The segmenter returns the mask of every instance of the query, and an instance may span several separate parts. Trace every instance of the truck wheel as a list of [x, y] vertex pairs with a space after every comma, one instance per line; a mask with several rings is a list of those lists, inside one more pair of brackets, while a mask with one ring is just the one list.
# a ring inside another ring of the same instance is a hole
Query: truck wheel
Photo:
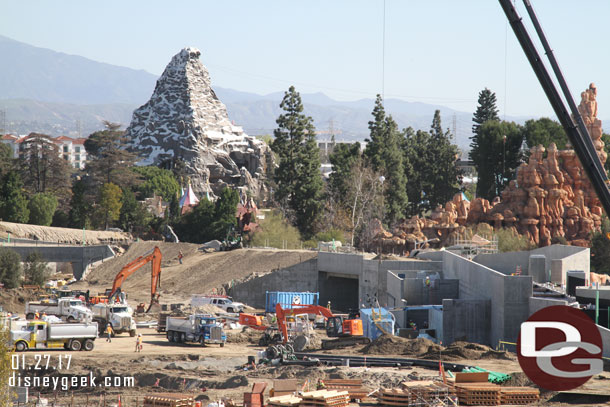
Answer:
[[202, 347], [205, 347], [206, 346], [204, 337], [202, 335], [199, 339], [199, 342]]
[[186, 341], [186, 337], [185, 333], [180, 333], [180, 337], [179, 339], [180, 343], [184, 343]]
[[26, 319], [29, 320], [33, 320], [35, 316], [33, 313], [29, 313], [26, 315]]
[[166, 338], [167, 338], [169, 342], [174, 342], [173, 333], [172, 331], [167, 331], [166, 334]]
[[81, 342], [77, 340], [72, 340], [70, 343], [69, 347], [71, 351], [80, 351], [81, 349]]
[[131, 330], [129, 331], [130, 337], [135, 337], [136, 335], [136, 330]]
[[26, 343], [22, 341], [20, 341], [15, 344], [15, 349], [17, 352], [21, 352], [27, 350], [28, 347]]
[[83, 348], [86, 351], [92, 351], [94, 348], [94, 341], [90, 339], [88, 339], [84, 341]]
[[235, 310], [231, 307], [229, 307], [228, 309], [227, 307], [227, 312], [229, 313], [233, 313], [234, 311]]
[[220, 347], [224, 347], [225, 345], [225, 343], [220, 343]]
[[72, 323], [76, 321], [76, 319], [72, 316], [68, 316], [67, 318], [67, 322], [70, 323]]

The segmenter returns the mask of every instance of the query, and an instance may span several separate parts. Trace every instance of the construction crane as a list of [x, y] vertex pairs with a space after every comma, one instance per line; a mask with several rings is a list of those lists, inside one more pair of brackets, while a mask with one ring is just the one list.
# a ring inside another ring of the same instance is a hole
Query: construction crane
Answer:
[[[289, 338], [286, 317], [290, 315], [310, 314], [315, 315], [323, 315], [326, 319], [325, 327], [327, 336], [337, 339], [329, 340], [322, 340], [322, 349], [333, 349], [361, 344], [367, 344], [371, 342], [368, 337], [363, 336], [363, 329], [362, 320], [345, 318], [335, 315], [327, 308], [316, 305], [308, 305], [292, 304], [292, 309], [282, 309], [280, 302], [276, 306], [276, 314], [278, 329], [282, 337], [282, 342], [287, 345]], [[303, 339], [296, 337], [294, 345], [295, 350], [299, 351], [303, 349], [307, 343], [307, 338]]]
[[149, 312], [152, 306], [159, 303], [159, 295], [157, 291], [160, 287], [160, 280], [162, 255], [158, 246], [155, 246], [152, 252], [139, 257], [123, 267], [115, 277], [112, 288], [108, 296], [108, 302], [112, 303], [121, 292], [121, 287], [125, 279], [143, 266], [151, 261], [151, 302], [146, 312]]
[[529, 0], [522, 0], [546, 54], [569, 108], [566, 107], [537, 50], [511, 0], [499, 0], [505, 14], [528, 60], [569, 139], [607, 215], [610, 215], [610, 191], [608, 187], [608, 177], [595, 150], [592, 140], [576, 105], [550, 46]]

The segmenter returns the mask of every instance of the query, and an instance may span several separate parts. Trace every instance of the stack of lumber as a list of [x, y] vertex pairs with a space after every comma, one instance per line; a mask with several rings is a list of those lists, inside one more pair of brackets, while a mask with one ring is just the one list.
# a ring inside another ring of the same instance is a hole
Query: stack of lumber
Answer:
[[348, 406], [350, 399], [349, 393], [347, 391], [325, 390], [317, 390], [319, 391], [306, 392], [301, 395], [302, 399], [299, 407], [343, 407]]
[[299, 406], [302, 400], [301, 398], [293, 395], [282, 395], [284, 396], [279, 396], [268, 399], [268, 406], [273, 407], [286, 407]]
[[526, 387], [501, 387], [500, 392], [501, 404], [518, 405], [524, 405], [528, 404], [537, 403], [540, 397], [540, 393], [538, 389]]
[[191, 407], [195, 406], [195, 401], [193, 397], [188, 395], [182, 394], [157, 394], [145, 396], [144, 401], [143, 407]]
[[370, 394], [370, 389], [362, 387], [362, 380], [358, 379], [327, 379], [323, 381], [327, 390], [344, 390], [348, 392], [351, 400], [361, 400], [365, 398], [369, 392]]
[[456, 383], [455, 388], [460, 404], [472, 406], [495, 406], [500, 405], [501, 401], [500, 392], [500, 386], [492, 383], [484, 382], [476, 382], [472, 383]]
[[382, 389], [380, 393], [380, 403], [387, 406], [396, 407], [414, 406], [419, 405], [437, 400], [443, 401], [452, 396], [455, 396], [454, 390], [445, 384], [433, 381], [411, 381], [402, 383], [402, 389]]

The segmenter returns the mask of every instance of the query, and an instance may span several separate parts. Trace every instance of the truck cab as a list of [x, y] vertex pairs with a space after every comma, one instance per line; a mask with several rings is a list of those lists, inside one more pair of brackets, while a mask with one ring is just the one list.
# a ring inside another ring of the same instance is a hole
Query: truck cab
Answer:
[[27, 320], [33, 320], [36, 313], [41, 314], [54, 315], [70, 322], [89, 320], [92, 316], [92, 312], [84, 304], [82, 300], [75, 298], [68, 297], [64, 298], [61, 298], [56, 301], [48, 301], [30, 302], [26, 303], [26, 307], [25, 311]]
[[133, 309], [125, 303], [113, 303], [111, 304], [105, 303], [94, 304], [92, 308], [93, 312], [93, 318], [98, 324], [103, 331], [109, 322], [116, 334], [128, 332], [132, 338], [136, 335], [136, 323], [133, 317]]
[[192, 314], [188, 318], [182, 317], [174, 317], [168, 316], [166, 324], [167, 333], [167, 337], [170, 342], [199, 342], [203, 347], [207, 344], [219, 344], [222, 348], [226, 340], [226, 334], [221, 326], [217, 321], [215, 317], [207, 314]]

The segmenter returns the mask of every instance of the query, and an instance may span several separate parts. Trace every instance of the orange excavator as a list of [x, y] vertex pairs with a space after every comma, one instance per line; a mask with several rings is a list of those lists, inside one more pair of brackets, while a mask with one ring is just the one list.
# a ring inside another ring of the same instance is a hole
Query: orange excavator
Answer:
[[[286, 317], [290, 315], [311, 314], [324, 316], [326, 320], [325, 327], [327, 336], [335, 339], [322, 341], [322, 349], [333, 349], [352, 346], [358, 344], [367, 344], [371, 342], [368, 337], [363, 336], [363, 329], [362, 320], [353, 318], [345, 318], [341, 316], [334, 315], [328, 308], [316, 305], [308, 305], [292, 304], [292, 309], [283, 309], [279, 303], [276, 306], [276, 314], [278, 329], [282, 337], [282, 343], [287, 344], [289, 340], [288, 329], [286, 321]], [[292, 345], [295, 350], [299, 351], [305, 348], [309, 339], [301, 335], [295, 337]]]
[[151, 253], [139, 257], [128, 264], [116, 275], [113, 284], [113, 286], [108, 295], [108, 302], [112, 304], [121, 292], [121, 287], [125, 279], [143, 266], [150, 262], [152, 263], [151, 272], [151, 302], [146, 312], [149, 312], [152, 306], [159, 303], [159, 295], [157, 291], [160, 287], [160, 280], [162, 255], [158, 246], [156, 246]]

